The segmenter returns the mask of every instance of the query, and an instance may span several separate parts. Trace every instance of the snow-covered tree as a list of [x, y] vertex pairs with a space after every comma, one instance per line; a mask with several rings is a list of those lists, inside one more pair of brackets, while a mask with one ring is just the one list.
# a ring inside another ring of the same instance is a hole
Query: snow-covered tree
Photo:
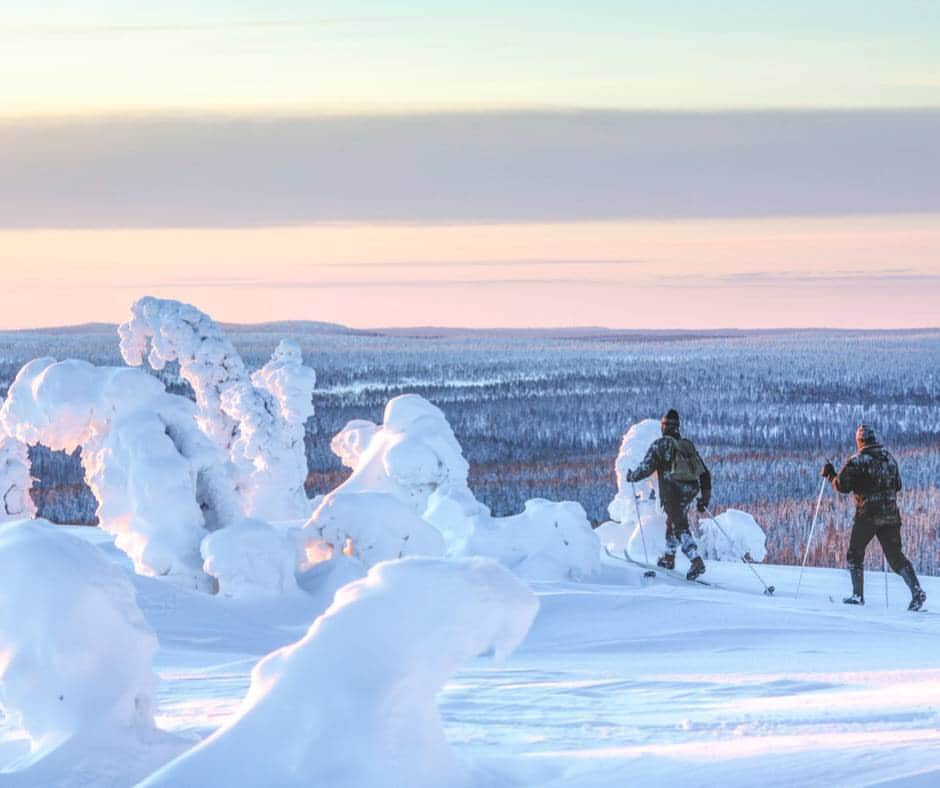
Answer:
[[[345, 550], [354, 551], [368, 567], [379, 561], [410, 555], [442, 555], [447, 547], [452, 551], [472, 533], [472, 517], [487, 513], [486, 508], [475, 500], [467, 487], [468, 465], [444, 414], [436, 407], [417, 395], [402, 395], [387, 402], [382, 426], [363, 420], [354, 420], [332, 440], [332, 448], [354, 472], [345, 482], [326, 496], [303, 529], [308, 535], [308, 551], [314, 555], [327, 557]], [[448, 507], [448, 522], [439, 521], [431, 524], [427, 513], [440, 510], [443, 499], [455, 502], [456, 507]]]
[[506, 566], [531, 579], [581, 578], [590, 576], [600, 569], [600, 545], [581, 506], [572, 502], [528, 501], [520, 515], [494, 519], [486, 506], [476, 500], [468, 486], [468, 466], [458, 442], [442, 411], [418, 395], [402, 395], [387, 402], [382, 426], [363, 420], [353, 420], [332, 440], [332, 449], [353, 472], [343, 484], [326, 496], [304, 528], [308, 557], [313, 562], [344, 553], [357, 556], [367, 568], [381, 561], [409, 555], [481, 555], [497, 559]]
[[210, 317], [193, 306], [175, 301], [146, 297], [133, 304], [131, 319], [119, 327], [121, 353], [128, 364], [139, 367], [146, 359], [154, 370], [162, 370], [169, 361], [179, 362], [181, 376], [189, 383], [195, 394], [200, 427], [222, 448], [239, 469], [239, 485], [247, 515], [269, 520], [307, 517], [310, 510], [303, 487], [307, 474], [302, 427], [312, 413], [312, 393], [316, 378], [313, 371], [303, 366], [299, 348], [292, 342], [281, 343], [269, 363], [251, 377], [240, 355], [218, 325]]
[[208, 527], [225, 526], [239, 515], [227, 460], [196, 426], [194, 407], [188, 399], [168, 394], [158, 379], [136, 369], [97, 367], [83, 361], [39, 358], [22, 367], [0, 412], [2, 429], [22, 442], [70, 452], [81, 446], [85, 478], [98, 502], [99, 525], [116, 536], [116, 544], [132, 558], [138, 573], [171, 577], [189, 586], [208, 587], [199, 547]]
[[4, 436], [0, 429], [0, 522], [8, 520], [35, 517], [36, 508], [29, 493], [33, 481], [30, 470], [31, 466], [26, 445], [12, 437]]

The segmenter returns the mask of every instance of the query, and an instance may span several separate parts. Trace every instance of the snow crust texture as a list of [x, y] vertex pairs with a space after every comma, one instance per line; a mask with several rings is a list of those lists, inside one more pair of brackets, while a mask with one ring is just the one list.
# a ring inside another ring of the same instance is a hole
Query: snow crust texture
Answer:
[[158, 643], [136, 604], [134, 589], [126, 573], [111, 561], [99, 549], [44, 520], [21, 520], [0, 524], [0, 571], [4, 592], [0, 612], [0, 703], [8, 715], [12, 714], [28, 734], [35, 750], [50, 750], [76, 735], [88, 740], [139, 739], [153, 730], [152, 707], [156, 678], [151, 665]]
[[139, 367], [146, 360], [154, 370], [162, 370], [168, 362], [178, 361], [181, 375], [191, 386], [195, 394], [200, 428], [229, 456], [239, 469], [246, 513], [269, 521], [309, 516], [310, 509], [303, 488], [307, 473], [302, 426], [313, 412], [311, 398], [316, 379], [314, 371], [303, 365], [299, 347], [291, 341], [282, 342], [267, 365], [250, 377], [238, 352], [218, 325], [210, 317], [193, 306], [175, 301], [146, 297], [133, 304], [131, 319], [119, 327], [121, 353], [128, 364]]
[[489, 651], [504, 658], [522, 641], [539, 608], [535, 595], [499, 564], [482, 558], [458, 561], [414, 558], [377, 564], [365, 578], [342, 588], [331, 606], [300, 641], [266, 656], [253, 670], [248, 695], [237, 717], [188, 753], [151, 776], [141, 786], [220, 785], [328, 785], [332, 788], [431, 788], [468, 786], [471, 780], [446, 742], [434, 697], [464, 661]]
[[2, 424], [0, 424], [0, 522], [18, 519], [35, 517], [36, 508], [29, 494], [32, 485], [31, 466], [27, 446], [20, 441], [3, 435]]

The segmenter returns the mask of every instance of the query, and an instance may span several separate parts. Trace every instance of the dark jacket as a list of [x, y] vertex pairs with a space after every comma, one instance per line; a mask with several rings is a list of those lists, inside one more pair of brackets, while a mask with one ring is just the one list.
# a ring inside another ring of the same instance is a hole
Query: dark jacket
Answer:
[[877, 443], [865, 447], [849, 459], [832, 481], [833, 489], [842, 494], [854, 494], [856, 503], [856, 518], [875, 517], [889, 521], [901, 521], [897, 503], [897, 495], [902, 489], [901, 477], [897, 463], [891, 454], [882, 446]]
[[[670, 480], [668, 472], [672, 467], [677, 440], [682, 439], [678, 430], [666, 434], [651, 445], [641, 463], [634, 471], [634, 475], [637, 480], [645, 479], [654, 473], [659, 473], [659, 491], [661, 504], [667, 497], [677, 499], [687, 504], [700, 492], [707, 506], [711, 496], [711, 475], [703, 460], [701, 464], [704, 471], [700, 476], [698, 484], [680, 483]], [[701, 459], [696, 449], [696, 455]]]

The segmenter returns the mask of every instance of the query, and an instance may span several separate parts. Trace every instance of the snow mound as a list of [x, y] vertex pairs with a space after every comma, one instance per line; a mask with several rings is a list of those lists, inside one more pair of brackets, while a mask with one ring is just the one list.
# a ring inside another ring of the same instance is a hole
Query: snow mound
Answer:
[[244, 519], [234, 524], [209, 534], [202, 540], [201, 549], [205, 571], [217, 579], [219, 593], [224, 596], [245, 598], [278, 595], [298, 590], [294, 575], [296, 563], [296, 549], [283, 532], [268, 523], [252, 519]]
[[442, 556], [444, 552], [444, 541], [439, 532], [397, 497], [384, 492], [341, 492], [327, 495], [303, 530], [316, 535], [308, 549], [308, 554], [314, 561], [317, 555], [330, 558], [338, 551], [357, 556], [368, 569], [381, 561], [411, 556]]
[[555, 502], [539, 499], [526, 501], [523, 513], [506, 517], [480, 519], [468, 546], [468, 553], [495, 558], [518, 575], [529, 580], [579, 580], [592, 577], [601, 570], [600, 555], [601, 545], [589, 522], [582, 506], [574, 502]]
[[533, 593], [497, 563], [484, 559], [463, 560], [407, 559], [379, 564], [365, 578], [340, 589], [334, 603], [299, 642], [268, 655], [253, 670], [250, 690], [237, 717], [202, 743], [143, 782], [144, 787], [192, 785], [275, 785], [284, 787], [316, 784], [338, 788], [432, 788], [469, 786], [470, 778], [446, 742], [435, 700], [437, 693], [463, 662], [489, 651], [504, 657], [520, 643], [531, 625], [539, 605]]
[[717, 525], [715, 520], [707, 519], [700, 520], [701, 537], [699, 543], [705, 558], [722, 561], [737, 561], [748, 555], [752, 561], [761, 562], [766, 558], [766, 534], [751, 514], [735, 509], [729, 509], [716, 517]]
[[17, 519], [35, 517], [36, 508], [29, 494], [32, 485], [31, 466], [27, 446], [14, 438], [4, 437], [0, 428], [0, 522]]
[[208, 582], [203, 571], [198, 545], [205, 534], [206, 508], [217, 522], [236, 506], [225, 502], [224, 467], [216, 477], [206, 470], [224, 462], [195, 426], [192, 402], [169, 394], [155, 377], [136, 369], [96, 367], [84, 361], [41, 358], [28, 363], [19, 372], [0, 411], [0, 422], [7, 433], [28, 444], [40, 443], [53, 449], [71, 452], [81, 446], [85, 478], [98, 502], [97, 514], [102, 528], [116, 535], [116, 545], [131, 557], [139, 574], [170, 576], [187, 585], [204, 588]]
[[208, 315], [190, 305], [175, 301], [146, 297], [132, 305], [132, 318], [119, 327], [121, 353], [128, 364], [139, 367], [146, 360], [157, 371], [173, 360], [179, 362], [181, 375], [195, 391], [199, 427], [233, 460], [241, 474], [240, 488], [247, 514], [269, 520], [282, 520], [307, 517], [311, 510], [303, 488], [307, 473], [303, 425], [313, 412], [311, 398], [316, 379], [314, 371], [303, 366], [299, 347], [291, 341], [281, 342], [269, 363], [250, 377], [238, 352], [218, 325]]
[[46, 753], [77, 735], [89, 740], [140, 739], [153, 730], [152, 708], [156, 679], [151, 665], [157, 646], [157, 638], [145, 622], [135, 600], [135, 591], [128, 577], [97, 548], [43, 520], [19, 520], [0, 525], [0, 583], [4, 597], [0, 609], [0, 705], [28, 733], [34, 752]]

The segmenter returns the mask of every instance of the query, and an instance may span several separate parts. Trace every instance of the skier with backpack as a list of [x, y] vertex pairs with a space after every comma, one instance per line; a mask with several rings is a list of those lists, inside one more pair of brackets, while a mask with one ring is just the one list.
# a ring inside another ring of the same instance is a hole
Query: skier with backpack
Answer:
[[822, 474], [840, 494], [855, 494], [856, 508], [847, 556], [847, 561], [852, 583], [852, 595], [842, 600], [847, 604], [864, 605], [864, 559], [867, 546], [874, 537], [878, 538], [891, 569], [901, 576], [911, 591], [912, 597], [908, 610], [917, 611], [923, 607], [926, 598], [911, 564], [902, 551], [900, 534], [901, 520], [896, 495], [903, 489], [900, 474], [895, 458], [880, 444], [873, 429], [863, 424], [858, 427], [856, 434], [857, 453], [850, 458], [838, 473], [829, 461], [823, 467]]
[[628, 482], [640, 481], [658, 472], [660, 503], [666, 515], [666, 552], [657, 561], [658, 566], [670, 570], [674, 569], [675, 555], [679, 546], [692, 563], [686, 577], [694, 581], [706, 571], [690, 529], [687, 509], [698, 494], [697, 510], [704, 513], [711, 500], [711, 476], [693, 443], [681, 436], [679, 429], [679, 413], [671, 408], [661, 419], [662, 436], [651, 445], [639, 466], [625, 474]]

